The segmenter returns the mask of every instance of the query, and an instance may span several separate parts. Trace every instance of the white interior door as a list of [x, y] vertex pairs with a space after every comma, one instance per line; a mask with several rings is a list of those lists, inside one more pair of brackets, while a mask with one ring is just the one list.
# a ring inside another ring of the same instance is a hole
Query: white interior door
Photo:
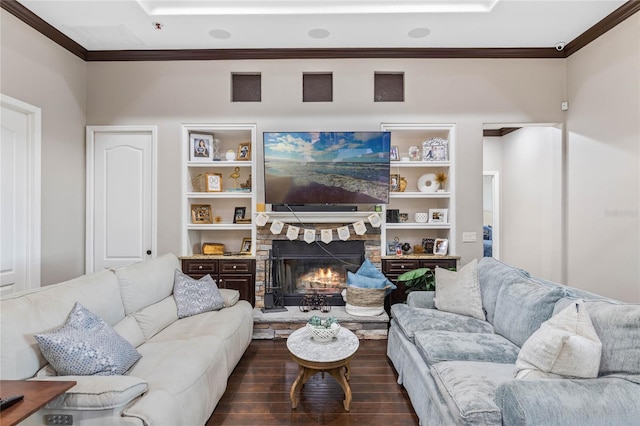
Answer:
[[122, 266], [141, 261], [154, 256], [156, 248], [155, 169], [155, 146], [156, 132], [155, 127], [102, 126], [87, 128], [88, 153], [87, 202], [87, 272], [93, 272], [108, 268]]
[[1, 205], [0, 212], [0, 296], [40, 286], [40, 116], [40, 109], [9, 97], [1, 95], [0, 178]]

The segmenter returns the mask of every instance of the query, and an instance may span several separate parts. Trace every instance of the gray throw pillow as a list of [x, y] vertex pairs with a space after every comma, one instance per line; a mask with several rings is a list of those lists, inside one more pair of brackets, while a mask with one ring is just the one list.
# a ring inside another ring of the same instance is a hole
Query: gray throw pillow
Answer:
[[478, 261], [474, 259], [458, 271], [451, 271], [441, 268], [435, 268], [435, 284], [436, 290], [434, 302], [437, 309], [444, 311], [473, 317], [482, 320], [486, 319], [483, 308], [477, 272]]
[[77, 301], [64, 324], [52, 332], [36, 334], [35, 338], [43, 355], [59, 375], [122, 375], [141, 358], [141, 354], [126, 340], [102, 319], [88, 310]]
[[209, 311], [219, 310], [225, 307], [224, 299], [212, 277], [207, 275], [198, 280], [184, 274], [176, 268], [174, 276], [174, 297], [178, 311], [178, 318], [183, 318]]

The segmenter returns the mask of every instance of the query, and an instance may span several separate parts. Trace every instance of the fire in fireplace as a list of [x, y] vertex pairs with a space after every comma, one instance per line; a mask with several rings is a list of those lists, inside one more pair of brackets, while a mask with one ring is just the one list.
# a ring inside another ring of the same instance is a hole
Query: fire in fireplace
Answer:
[[302, 241], [285, 241], [275, 240], [272, 247], [272, 274], [273, 286], [281, 289], [284, 297], [284, 305], [300, 305], [305, 294], [319, 293], [325, 297], [325, 302], [330, 305], [345, 305], [340, 295], [342, 288], [346, 285], [347, 271], [355, 272], [364, 260], [365, 249], [363, 241], [334, 241], [329, 244], [319, 243], [308, 244]]

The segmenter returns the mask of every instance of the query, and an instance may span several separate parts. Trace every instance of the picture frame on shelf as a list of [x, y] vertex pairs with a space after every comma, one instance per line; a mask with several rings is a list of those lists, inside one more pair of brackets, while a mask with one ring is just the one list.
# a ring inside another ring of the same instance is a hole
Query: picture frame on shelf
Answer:
[[440, 223], [445, 224], [443, 223], [448, 223], [448, 209], [429, 209], [429, 223]]
[[246, 143], [241, 143], [238, 145], [237, 160], [240, 161], [249, 161], [251, 158], [251, 143], [249, 142], [244, 142]]
[[448, 144], [448, 140], [441, 138], [431, 138], [423, 141], [423, 161], [438, 161], [440, 162], [449, 161]]
[[398, 174], [390, 174], [390, 178], [389, 182], [390, 186], [390, 191], [393, 192], [399, 192], [400, 190], [400, 175]]
[[434, 251], [435, 239], [433, 238], [423, 238], [422, 241], [422, 245], [426, 253], [433, 253]]
[[206, 162], [213, 161], [213, 145], [214, 135], [207, 133], [189, 133], [190, 149], [190, 153], [189, 160], [193, 162]]
[[418, 146], [410, 146], [408, 152], [410, 161], [419, 161], [420, 159], [420, 150]]
[[388, 243], [387, 246], [387, 255], [396, 255], [396, 253], [397, 243], [393, 242], [394, 243]]
[[399, 161], [400, 159], [398, 146], [391, 146], [390, 151], [390, 160], [393, 161]]
[[234, 212], [233, 224], [234, 223], [241, 223], [241, 221], [245, 219], [246, 211], [246, 207], [235, 207]]
[[223, 188], [222, 181], [222, 175], [218, 173], [205, 173], [206, 181], [206, 192], [222, 192]]
[[207, 204], [191, 204], [191, 216], [193, 224], [213, 224], [213, 219], [211, 205]]
[[244, 237], [242, 241], [240, 250], [240, 254], [249, 254], [251, 253], [251, 249], [252, 241], [250, 237]]
[[448, 250], [448, 239], [441, 238], [437, 238], [434, 242], [433, 250], [433, 254], [438, 255], [446, 255]]

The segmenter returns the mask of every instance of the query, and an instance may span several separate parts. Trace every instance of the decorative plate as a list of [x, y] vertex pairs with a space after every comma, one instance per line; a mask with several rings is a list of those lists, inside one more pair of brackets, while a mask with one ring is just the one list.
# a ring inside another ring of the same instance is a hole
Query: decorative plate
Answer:
[[419, 177], [417, 184], [418, 188], [421, 192], [434, 192], [438, 190], [439, 183], [435, 181], [436, 177], [434, 173], [429, 173], [423, 175]]

